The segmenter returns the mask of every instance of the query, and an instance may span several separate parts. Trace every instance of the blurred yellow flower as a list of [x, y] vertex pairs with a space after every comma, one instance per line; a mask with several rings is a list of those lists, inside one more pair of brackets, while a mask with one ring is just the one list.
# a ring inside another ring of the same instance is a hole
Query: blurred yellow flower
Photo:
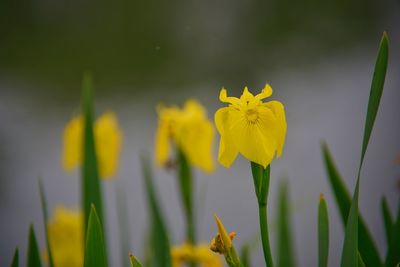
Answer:
[[214, 168], [212, 153], [212, 146], [215, 134], [212, 124], [207, 118], [206, 110], [201, 104], [194, 100], [187, 100], [181, 110], [177, 106], [165, 107], [161, 106], [157, 108], [159, 119], [155, 139], [155, 152], [156, 162], [159, 166], [167, 164], [170, 156], [171, 148], [171, 140], [182, 151], [187, 158], [190, 164], [198, 167], [204, 171], [211, 172]]
[[[108, 178], [114, 175], [118, 164], [122, 140], [122, 133], [118, 125], [118, 122], [115, 114], [109, 111], [105, 113], [96, 120], [94, 124], [94, 134], [99, 171], [101, 178]], [[83, 117], [80, 114], [71, 120], [66, 126], [64, 130], [64, 134], [63, 138], [64, 142], [63, 147], [63, 165], [65, 170], [71, 170], [81, 164], [82, 159], [83, 137]]]
[[221, 136], [218, 157], [218, 161], [228, 169], [236, 157], [239, 152], [250, 161], [257, 163], [265, 168], [270, 164], [276, 153], [279, 158], [282, 152], [287, 127], [284, 108], [283, 104], [278, 101], [263, 102], [262, 100], [272, 95], [272, 88], [267, 84], [260, 94], [254, 95], [249, 92], [246, 86], [240, 98], [232, 97], [228, 97], [226, 89], [221, 89], [219, 98], [221, 102], [229, 103], [229, 106], [221, 108], [215, 113], [215, 121], [218, 131]]
[[47, 223], [49, 242], [55, 266], [58, 267], [79, 267], [83, 266], [84, 253], [83, 214], [74, 210], [70, 210], [60, 206], [55, 209], [55, 213], [52, 219]]
[[174, 246], [171, 251], [173, 264], [173, 267], [179, 267], [185, 264], [195, 263], [199, 263], [201, 267], [222, 267], [223, 265], [222, 261], [219, 256], [211, 252], [207, 244], [201, 244], [196, 246], [186, 243], [179, 246]]

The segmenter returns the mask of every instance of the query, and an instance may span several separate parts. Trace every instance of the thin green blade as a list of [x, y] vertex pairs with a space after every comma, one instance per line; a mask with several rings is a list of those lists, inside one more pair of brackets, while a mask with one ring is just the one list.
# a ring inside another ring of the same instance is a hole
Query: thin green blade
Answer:
[[16, 248], [13, 258], [11, 265], [11, 267], [19, 267], [19, 252], [18, 248]]
[[47, 224], [48, 222], [48, 209], [46, 197], [41, 179], [39, 177], [38, 181], [40, 194], [41, 204], [43, 216], [44, 225], [45, 229], [45, 235], [46, 241], [47, 251], [49, 262], [49, 267], [54, 267], [53, 256], [52, 258], [52, 253], [49, 241], [49, 236]]
[[[81, 183], [82, 181], [82, 209], [84, 212], [84, 225], [85, 229], [84, 233], [86, 233], [92, 204], [95, 205], [97, 214], [100, 222], [101, 229], [104, 234], [103, 238], [106, 239], [105, 229], [104, 227], [105, 223], [103, 211], [103, 206], [101, 190], [101, 185], [98, 170], [98, 164], [96, 154], [96, 149], [94, 137], [93, 124], [94, 119], [93, 116], [93, 97], [92, 80], [90, 75], [86, 74], [83, 81], [82, 108], [84, 119], [83, 149], [82, 176]], [[106, 242], [104, 242], [105, 246], [105, 256], [107, 260], [107, 251]]]
[[326, 267], [328, 266], [329, 244], [329, 222], [327, 205], [324, 197], [321, 193], [318, 210], [318, 250], [319, 254], [318, 261], [318, 266], [321, 267]]
[[358, 267], [366, 267], [366, 266], [362, 258], [360, 253], [358, 251]]
[[400, 263], [400, 202], [398, 208], [397, 213], [397, 217], [395, 222], [393, 225], [391, 232], [390, 244], [388, 247], [388, 251], [385, 263], [387, 267], [398, 266], [396, 265]]
[[119, 227], [119, 233], [121, 248], [120, 247], [121, 258], [123, 266], [129, 266], [129, 260], [127, 256], [129, 252], [130, 242], [129, 220], [127, 211], [128, 211], [127, 205], [127, 201], [125, 192], [125, 188], [121, 184], [116, 191], [117, 201], [117, 211]]
[[84, 263], [84, 267], [107, 267], [107, 263], [104, 239], [103, 234], [101, 223], [98, 216], [94, 205], [92, 205], [91, 210], [89, 217], [89, 222], [87, 227], [86, 242]]
[[294, 254], [293, 251], [292, 236], [290, 224], [289, 203], [288, 187], [286, 182], [282, 182], [279, 189], [278, 204], [278, 256], [277, 267], [290, 267], [295, 266]]
[[[350, 194], [347, 189], [340, 174], [337, 169], [328, 147], [324, 142], [322, 146], [324, 161], [328, 177], [328, 180], [330, 184], [334, 194], [336, 203], [339, 209], [342, 221], [345, 227], [347, 221], [351, 203], [351, 199]], [[364, 260], [371, 266], [381, 266], [382, 264], [379, 254], [373, 239], [368, 228], [361, 215], [359, 213], [358, 240], [359, 250]]]
[[374, 71], [371, 87], [368, 105], [365, 125], [364, 132], [362, 149], [361, 154], [360, 169], [365, 155], [369, 141], [378, 110], [381, 97], [383, 91], [386, 73], [388, 61], [388, 35], [384, 32], [381, 40], [376, 61]]
[[142, 158], [142, 166], [147, 196], [148, 197], [147, 201], [149, 206], [151, 217], [152, 236], [153, 254], [154, 265], [158, 267], [172, 267], [170, 252], [170, 245], [165, 223], [156, 194], [154, 186], [153, 181], [151, 170], [148, 161]]
[[382, 197], [381, 205], [382, 209], [383, 220], [384, 222], [386, 238], [388, 246], [389, 247], [390, 247], [391, 241], [392, 231], [394, 223], [393, 220], [390, 210], [388, 205], [387, 200], [385, 197]]
[[129, 256], [131, 265], [131, 267], [142, 267], [142, 266], [135, 256], [134, 257], [131, 253]]
[[350, 209], [345, 231], [344, 243], [342, 252], [341, 263], [341, 267], [358, 266], [358, 206], [359, 184], [359, 179], [357, 179], [356, 188], [355, 186], [355, 191]]
[[40, 259], [40, 255], [37, 241], [34, 230], [33, 225], [30, 225], [29, 234], [28, 252], [27, 257], [27, 267], [41, 267], [42, 265]]
[[240, 258], [241, 262], [244, 267], [251, 267], [250, 256], [250, 248], [249, 244], [246, 244], [242, 246], [240, 253]]

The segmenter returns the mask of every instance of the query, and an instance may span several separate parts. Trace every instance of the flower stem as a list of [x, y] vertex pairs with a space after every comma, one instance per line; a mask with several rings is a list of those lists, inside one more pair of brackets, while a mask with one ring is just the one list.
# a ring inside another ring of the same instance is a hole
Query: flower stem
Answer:
[[260, 223], [261, 235], [263, 249], [264, 257], [266, 264], [267, 267], [271, 267], [275, 266], [273, 264], [269, 239], [269, 235], [267, 218], [267, 214], [266, 205], [260, 204], [259, 205], [259, 219]]
[[264, 170], [263, 166], [253, 162], [251, 162], [251, 169], [254, 181], [255, 191], [257, 197], [259, 209], [259, 218], [263, 250], [265, 262], [267, 267], [274, 267], [273, 263], [271, 250], [269, 242], [268, 222], [267, 217], [267, 203], [269, 190], [270, 176], [270, 166], [267, 166]]

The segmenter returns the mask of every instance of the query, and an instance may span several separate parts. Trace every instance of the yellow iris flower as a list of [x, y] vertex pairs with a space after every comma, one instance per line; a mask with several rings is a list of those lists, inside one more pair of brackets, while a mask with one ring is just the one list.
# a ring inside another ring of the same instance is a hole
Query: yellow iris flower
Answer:
[[212, 153], [212, 147], [215, 134], [212, 124], [208, 119], [206, 110], [201, 104], [194, 100], [187, 100], [182, 109], [175, 106], [169, 107], [157, 107], [159, 119], [155, 139], [155, 152], [156, 162], [159, 166], [167, 164], [170, 158], [171, 148], [171, 141], [182, 151], [187, 158], [190, 164], [198, 167], [204, 171], [211, 172], [214, 168]]
[[178, 246], [173, 246], [171, 253], [172, 255], [173, 267], [179, 267], [186, 263], [186, 264], [195, 263], [199, 263], [201, 267], [222, 267], [223, 265], [222, 261], [219, 256], [211, 252], [207, 244], [202, 244], [195, 246], [188, 243]]
[[[122, 138], [122, 133], [118, 125], [118, 122], [116, 116], [113, 112], [106, 112], [95, 121], [94, 126], [94, 134], [99, 171], [101, 178], [107, 178], [113, 176], [117, 168], [121, 148]], [[63, 140], [64, 141], [63, 148], [63, 165], [65, 170], [71, 170], [81, 164], [82, 159], [83, 135], [83, 116], [77, 115], [65, 126]]]
[[262, 100], [272, 95], [272, 88], [267, 84], [260, 94], [254, 95], [249, 92], [246, 86], [240, 98], [232, 97], [228, 97], [226, 89], [221, 90], [219, 98], [221, 102], [229, 103], [229, 106], [221, 108], [215, 113], [215, 121], [218, 131], [221, 136], [218, 157], [218, 161], [228, 169], [239, 153], [249, 160], [263, 166], [265, 168], [270, 164], [276, 153], [279, 158], [282, 152], [287, 127], [284, 108], [283, 104], [278, 101], [263, 102]]
[[83, 217], [82, 213], [62, 207], [56, 207], [54, 217], [47, 223], [49, 238], [49, 242], [55, 266], [60, 267], [79, 267], [83, 266], [84, 252], [83, 221]]

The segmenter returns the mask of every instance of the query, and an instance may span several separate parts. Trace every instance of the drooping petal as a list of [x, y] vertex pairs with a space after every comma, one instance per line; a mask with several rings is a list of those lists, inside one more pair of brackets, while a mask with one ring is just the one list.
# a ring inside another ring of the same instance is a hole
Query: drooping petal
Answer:
[[170, 131], [168, 126], [167, 123], [159, 122], [158, 129], [157, 127], [155, 138], [155, 156], [156, 164], [160, 166], [164, 165], [167, 161], [169, 156], [170, 150], [170, 142], [169, 144], [170, 136]]
[[229, 114], [232, 110], [232, 108], [226, 107], [224, 108], [220, 108], [215, 114], [215, 123], [220, 134], [220, 142], [218, 156], [218, 161], [225, 167], [229, 168], [237, 156], [239, 152], [235, 145], [229, 132]]
[[258, 114], [258, 120], [253, 123], [248, 121], [244, 112], [235, 110], [230, 112], [231, 125], [229, 131], [233, 142], [242, 155], [249, 160], [259, 164], [265, 168], [272, 160], [274, 156], [276, 148], [276, 141], [271, 131], [273, 128], [274, 118], [272, 112], [266, 108], [262, 110], [260, 109], [257, 110]]
[[99, 164], [99, 173], [102, 178], [108, 178], [114, 175], [118, 165], [120, 152], [121, 148], [122, 138], [122, 134], [119, 128], [117, 118], [115, 113], [109, 111], [105, 113], [96, 120], [94, 127], [94, 131], [96, 146], [96, 151]]
[[284, 107], [282, 103], [278, 101], [270, 101], [264, 104], [264, 105], [270, 109], [271, 109], [276, 119], [276, 121], [274, 124], [275, 132], [274, 130], [275, 137], [277, 144], [277, 156], [280, 157], [282, 153], [285, 138], [286, 134], [287, 126]]
[[63, 159], [62, 161], [64, 169], [68, 171], [73, 169], [79, 165], [81, 161], [82, 148], [82, 144], [83, 120], [82, 116], [76, 116], [67, 124], [64, 130], [63, 139]]

